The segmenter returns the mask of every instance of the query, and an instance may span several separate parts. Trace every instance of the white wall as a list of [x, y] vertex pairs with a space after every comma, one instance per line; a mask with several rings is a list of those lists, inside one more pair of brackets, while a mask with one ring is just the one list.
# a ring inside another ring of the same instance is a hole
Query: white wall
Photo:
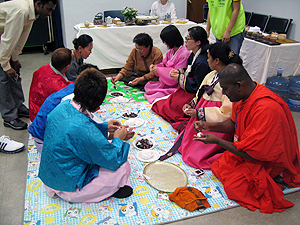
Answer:
[[[61, 0], [61, 5], [62, 27], [63, 31], [64, 45], [69, 48], [73, 48], [72, 41], [75, 37], [75, 33], [73, 27], [74, 25], [84, 21], [88, 21], [92, 22], [95, 14], [101, 11], [110, 10], [121, 9], [126, 6], [132, 6], [138, 9], [138, 13], [144, 13], [150, 9], [152, 4], [155, 0]], [[290, 29], [288, 38], [295, 40], [300, 41], [300, 0], [242, 0], [245, 11], [251, 11], [263, 14], [272, 15], [277, 17], [292, 18], [293, 22]], [[178, 18], [186, 18], [186, 0], [172, 0], [176, 6]]]
[[271, 15], [275, 17], [279, 17], [293, 19], [293, 21], [288, 34], [288, 38], [291, 39], [295, 40], [300, 41], [300, 1], [298, 0], [242, 0], [243, 5], [245, 11], [254, 12], [262, 14]]
[[[72, 40], [75, 38], [75, 32], [73, 26], [79, 23], [84, 21], [88, 21], [92, 22], [95, 14], [102, 12], [106, 10], [117, 10], [122, 9], [126, 6], [133, 7], [137, 9], [139, 13], [145, 14], [144, 13], [149, 11], [154, 0], [99, 0], [61, 0], [61, 10], [62, 24], [64, 43], [65, 47], [73, 48]], [[176, 7], [177, 15], [178, 18], [186, 18], [186, 6], [187, 4], [185, 0], [172, 0]]]

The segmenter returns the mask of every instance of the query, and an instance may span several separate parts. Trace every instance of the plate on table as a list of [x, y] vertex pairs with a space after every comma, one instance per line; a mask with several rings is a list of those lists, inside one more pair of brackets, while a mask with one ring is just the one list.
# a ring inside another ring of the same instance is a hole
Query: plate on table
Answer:
[[91, 25], [89, 26], [83, 26], [80, 28], [92, 28], [96, 26]]
[[156, 16], [146, 16], [140, 15], [142, 16], [136, 16], [136, 19], [139, 20], [149, 20], [149, 21], [158, 19], [160, 17]]
[[143, 175], [147, 183], [157, 190], [165, 192], [174, 192], [177, 187], [183, 187], [187, 185], [188, 181], [187, 175], [183, 169], [176, 165], [175, 164], [164, 161], [155, 161], [157, 162], [148, 163], [150, 164], [146, 165], [143, 171]]
[[181, 18], [177, 20], [176, 23], [186, 23], [190, 20], [187, 19]]
[[98, 25], [98, 27], [110, 27], [112, 25]]
[[166, 21], [162, 22], [162, 24], [173, 24], [173, 22], [169, 22]]
[[138, 113], [132, 111], [129, 111], [121, 113], [121, 117], [124, 119], [129, 119], [138, 117]]
[[114, 103], [126, 103], [130, 100], [122, 96], [118, 96], [120, 97], [116, 97], [110, 100], [109, 101], [109, 102]]
[[129, 126], [129, 128], [139, 127], [139, 126], [143, 125], [145, 121], [143, 119], [139, 118], [131, 118], [127, 120], [126, 120], [124, 124], [125, 125]]
[[137, 137], [133, 142], [133, 145], [136, 149], [144, 151], [142, 150], [148, 150], [153, 149], [156, 145], [155, 141], [150, 137], [148, 136]]
[[180, 23], [184, 24], [188, 22], [189, 21], [176, 21], [176, 23]]
[[136, 155], [137, 159], [143, 162], [153, 162], [158, 160], [160, 156], [158, 152], [154, 150], [141, 150], [143, 151], [139, 151]]
[[108, 94], [113, 97], [118, 97], [122, 96], [122, 97], [126, 95], [122, 92], [118, 91], [113, 91]]

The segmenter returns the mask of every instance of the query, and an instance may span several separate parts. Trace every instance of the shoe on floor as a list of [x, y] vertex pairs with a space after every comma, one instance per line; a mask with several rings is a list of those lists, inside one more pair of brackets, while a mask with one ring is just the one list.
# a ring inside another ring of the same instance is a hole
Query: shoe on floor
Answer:
[[28, 126], [27, 123], [26, 123], [18, 118], [15, 119], [10, 121], [8, 121], [4, 120], [4, 125], [5, 127], [9, 127], [16, 130], [22, 130], [27, 129]]
[[29, 118], [29, 109], [24, 105], [22, 105], [21, 109], [18, 109], [18, 117], [24, 117]]
[[119, 190], [112, 195], [112, 197], [119, 198], [126, 198], [132, 195], [133, 191], [133, 189], [129, 186], [125, 185], [125, 186], [119, 188]]
[[4, 135], [0, 137], [0, 151], [4, 153], [11, 154], [17, 153], [23, 151], [25, 149], [25, 145], [22, 143], [17, 142], [12, 140], [7, 136]]

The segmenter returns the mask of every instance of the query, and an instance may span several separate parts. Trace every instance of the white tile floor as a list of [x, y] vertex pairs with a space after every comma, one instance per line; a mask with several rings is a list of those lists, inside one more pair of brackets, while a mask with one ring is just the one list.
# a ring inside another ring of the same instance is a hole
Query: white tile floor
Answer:
[[[0, 153], [0, 225], [23, 225], [24, 201], [26, 183], [27, 161], [27, 152], [26, 151], [12, 155]], [[299, 214], [300, 208], [300, 191], [286, 196], [285, 199], [292, 201], [295, 205], [295, 206], [281, 213], [263, 214], [257, 210], [253, 212], [243, 207], [239, 207], [201, 216], [172, 223], [178, 225], [188, 224], [192, 225], [197, 224], [208, 224], [212, 225], [216, 224], [233, 225], [239, 224], [240, 225], [258, 224], [271, 225], [283, 224], [296, 225], [300, 224], [300, 218]], [[45, 55], [42, 53], [28, 53], [20, 55], [19, 60], [23, 66], [21, 73], [23, 88], [26, 100], [25, 104], [28, 105], [28, 94], [33, 72], [41, 66], [50, 62], [51, 55]], [[4, 134], [9, 136], [16, 141], [23, 142], [27, 147], [28, 135], [27, 130], [23, 131], [17, 131], [4, 127], [1, 119], [0, 124], [0, 136]], [[298, 140], [300, 140], [300, 113], [293, 112], [294, 119], [298, 130]], [[30, 122], [27, 118], [26, 122]]]

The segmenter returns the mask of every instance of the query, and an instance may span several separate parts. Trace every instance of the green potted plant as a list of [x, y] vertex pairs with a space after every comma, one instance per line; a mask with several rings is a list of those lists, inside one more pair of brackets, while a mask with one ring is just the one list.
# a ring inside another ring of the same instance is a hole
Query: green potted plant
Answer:
[[127, 7], [127, 6], [123, 8], [121, 12], [125, 19], [125, 22], [128, 26], [129, 24], [133, 24], [135, 23], [136, 15], [137, 17], [137, 13], [138, 9], [137, 11], [134, 7]]

